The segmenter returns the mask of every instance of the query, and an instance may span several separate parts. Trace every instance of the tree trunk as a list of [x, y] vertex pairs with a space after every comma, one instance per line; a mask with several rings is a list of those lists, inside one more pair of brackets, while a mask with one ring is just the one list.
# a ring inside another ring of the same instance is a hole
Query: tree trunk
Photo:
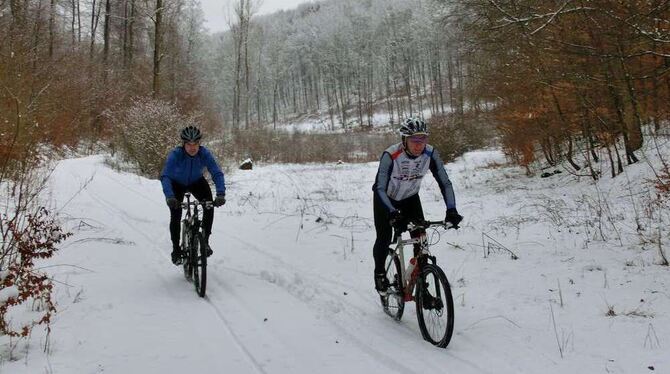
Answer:
[[155, 98], [159, 97], [161, 88], [160, 83], [160, 67], [162, 47], [162, 31], [163, 26], [162, 22], [163, 8], [163, 0], [156, 0], [154, 31], [155, 32], [154, 39], [153, 69], [153, 97]]
[[[629, 134], [629, 140], [626, 144], [626, 153], [629, 163], [634, 163], [639, 161], [633, 151], [637, 150], [641, 148], [643, 141], [643, 137], [641, 128], [642, 126], [642, 122], [637, 97], [630, 75], [623, 57], [620, 57], [619, 61], [623, 72], [634, 120], [630, 122], [626, 132]], [[619, 49], [620, 56], [623, 56], [623, 50], [620, 44]]]
[[410, 116], [414, 116], [414, 114], [412, 104], [411, 93], [410, 70], [410, 62], [408, 57], [406, 57], [405, 60], [405, 67], [404, 71], [405, 75], [404, 77], [405, 85], [405, 89], [408, 101], [409, 114]]
[[104, 38], [103, 57], [103, 61], [106, 65], [108, 62], [109, 54], [110, 32], [110, 27], [111, 5], [110, 0], [106, 0], [105, 8], [104, 27]]
[[607, 143], [606, 148], [607, 152], [610, 163], [611, 175], [612, 178], [616, 177], [616, 173], [615, 164], [612, 155], [612, 154], [609, 143], [608, 145]]
[[[77, 40], [76, 38], [75, 27], [77, 16], [77, 8], [75, 2], [75, 0], [71, 0], [72, 10], [71, 32], [72, 40], [72, 48], [75, 49], [76, 44]], [[78, 0], [76, 0], [77, 2], [78, 4]]]
[[77, 0], [76, 4], [77, 12], [76, 10], [77, 18], [77, 23], [78, 37], [78, 41], [81, 45], [82, 40], [81, 33], [82, 26], [81, 23], [81, 19], [80, 2], [81, 1]]
[[54, 25], [55, 19], [54, 21], [55, 13], [55, 4], [56, 0], [51, 0], [50, 4], [49, 27], [49, 49], [48, 53], [50, 60], [53, 56], [54, 42]]
[[568, 150], [566, 154], [566, 157], [571, 166], [577, 171], [578, 171], [582, 168], [573, 160], [573, 146], [574, 148], [572, 135], [568, 132]]
[[453, 70], [453, 66], [452, 59], [451, 55], [448, 56], [447, 75], [448, 83], [449, 97], [450, 113], [454, 113], [455, 108], [454, 101], [454, 93]]
[[390, 81], [389, 72], [390, 71], [386, 70], [386, 81], [385, 79], [386, 85], [385, 84], [386, 90], [386, 95], [387, 110], [389, 114], [390, 118], [389, 119], [389, 124], [393, 124], [395, 122], [394, 119], [394, 114], [393, 99], [392, 92], [390, 86]]
[[94, 52], [95, 40], [97, 28], [99, 22], [100, 10], [101, 8], [98, 2], [98, 10], [96, 14], [96, 0], [93, 0], [92, 4], [91, 23], [91, 37], [90, 44], [89, 57], [92, 62], [94, 56]]
[[23, 5], [21, 0], [10, 0], [9, 5], [10, 3], [10, 11], [12, 15], [12, 19], [19, 29], [22, 29], [25, 25], [24, 10]]
[[334, 115], [332, 101], [330, 91], [330, 84], [326, 84], [328, 85], [324, 85], [327, 102], [329, 118], [330, 118], [331, 127], [331, 131], [334, 131], [335, 129]]

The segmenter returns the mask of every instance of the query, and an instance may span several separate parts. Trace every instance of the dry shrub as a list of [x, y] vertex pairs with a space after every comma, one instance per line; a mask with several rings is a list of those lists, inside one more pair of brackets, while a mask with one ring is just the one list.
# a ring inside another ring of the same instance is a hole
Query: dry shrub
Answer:
[[[27, 151], [22, 159], [16, 158], [0, 165], [0, 194], [4, 202], [0, 216], [0, 234], [2, 238], [0, 244], [0, 336], [27, 337], [34, 326], [46, 325], [47, 331], [55, 308], [52, 298], [52, 283], [45, 273], [35, 268], [35, 261], [52, 257], [56, 249], [56, 245], [69, 236], [57, 223], [54, 215], [39, 204], [38, 197], [43, 190], [49, 174], [44, 162], [33, 153]], [[32, 307], [32, 312], [27, 310], [28, 306]]]
[[180, 129], [189, 125], [197, 125], [198, 114], [182, 114], [176, 105], [160, 100], [143, 97], [132, 99], [130, 105], [105, 113], [114, 127], [113, 148], [118, 151], [122, 159], [136, 166], [140, 174], [152, 178], [158, 178], [168, 152], [178, 143]]
[[[52, 257], [56, 250], [56, 245], [69, 236], [69, 233], [64, 233], [51, 214], [45, 208], [41, 207], [34, 213], [28, 214], [24, 211], [14, 215], [11, 219], [3, 215], [1, 224], [3, 239], [0, 250], [0, 335], [7, 335], [13, 337], [27, 337], [34, 326], [44, 324], [48, 330], [52, 315], [56, 310], [52, 297], [52, 282], [44, 272], [35, 269], [35, 260], [48, 258]], [[35, 313], [22, 317], [16, 318], [19, 322], [14, 322], [16, 316], [11, 314], [12, 309], [22, 305], [32, 305]]]
[[430, 142], [439, 152], [445, 162], [450, 161], [468, 151], [479, 149], [491, 144], [496, 134], [496, 130], [486, 125], [487, 121], [485, 116], [480, 115], [476, 116], [473, 114], [465, 116], [461, 116], [447, 114], [443, 115], [435, 115], [429, 120]]
[[398, 136], [394, 134], [365, 133], [324, 134], [295, 132], [291, 133], [275, 131], [270, 129], [257, 128], [253, 129], [242, 130], [225, 138], [222, 145], [223, 149], [221, 153], [227, 158], [240, 160], [249, 157], [256, 161], [290, 163], [323, 162], [335, 162], [341, 160], [347, 162], [364, 162], [378, 160], [382, 151], [395, 142], [399, 141]]
[[657, 180], [655, 182], [655, 187], [659, 195], [666, 197], [670, 194], [670, 170], [666, 164], [658, 174]]

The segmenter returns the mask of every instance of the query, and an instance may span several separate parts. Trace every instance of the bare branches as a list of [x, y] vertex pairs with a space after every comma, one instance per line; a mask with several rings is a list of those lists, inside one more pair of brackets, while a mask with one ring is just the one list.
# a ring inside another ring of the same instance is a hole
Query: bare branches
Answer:
[[512, 25], [521, 25], [525, 27], [528, 24], [535, 21], [542, 21], [546, 19], [543, 24], [528, 34], [532, 35], [540, 31], [550, 24], [560, 15], [585, 11], [593, 11], [597, 8], [581, 6], [573, 8], [565, 9], [572, 0], [567, 0], [557, 11], [540, 14], [534, 13], [523, 16], [515, 16], [509, 11], [505, 9], [497, 2], [493, 0], [488, 0], [498, 11], [504, 15], [504, 18], [500, 20], [501, 24], [490, 28], [493, 30], [508, 27]]

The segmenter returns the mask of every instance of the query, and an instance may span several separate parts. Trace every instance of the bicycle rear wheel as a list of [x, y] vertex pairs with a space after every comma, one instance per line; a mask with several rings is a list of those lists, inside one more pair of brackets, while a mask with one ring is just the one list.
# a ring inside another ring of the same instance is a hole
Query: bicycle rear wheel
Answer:
[[206, 276], [207, 256], [205, 243], [202, 233], [198, 232], [193, 241], [191, 256], [193, 275], [193, 281], [197, 293], [200, 297], [204, 297], [206, 292]]
[[401, 320], [404, 310], [403, 283], [400, 262], [398, 256], [388, 256], [386, 263], [386, 275], [389, 285], [386, 295], [380, 295], [381, 302], [384, 312], [395, 319], [397, 322]]
[[453, 333], [454, 321], [454, 309], [453, 300], [449, 284], [446, 276], [440, 267], [434, 264], [425, 264], [417, 281], [416, 292], [416, 311], [420, 329], [425, 340], [438, 347], [445, 348], [449, 343]]

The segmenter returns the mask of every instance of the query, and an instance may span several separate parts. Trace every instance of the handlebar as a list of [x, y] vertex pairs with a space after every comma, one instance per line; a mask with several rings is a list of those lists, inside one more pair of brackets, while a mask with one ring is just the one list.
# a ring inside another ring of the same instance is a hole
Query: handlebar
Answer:
[[191, 196], [192, 196], [190, 192], [186, 192], [184, 196], [186, 200], [186, 202], [181, 201], [181, 205], [182, 209], [187, 209], [191, 206], [195, 207], [198, 206], [202, 206], [203, 209], [210, 209], [214, 208], [214, 204], [213, 201], [198, 201], [194, 199], [194, 201], [191, 201]]
[[187, 209], [190, 206], [194, 206], [198, 205], [203, 207], [205, 209], [210, 209], [214, 208], [213, 201], [206, 201], [202, 202], [196, 201], [193, 201], [189, 202], [182, 202], [181, 204], [183, 209]]
[[419, 230], [425, 230], [429, 228], [439, 226], [445, 229], [459, 229], [459, 226], [450, 224], [444, 220], [440, 221], [428, 221], [424, 220], [424, 221], [415, 222], [411, 221], [405, 226], [403, 230], [399, 231], [394, 226], [394, 233], [392, 242], [396, 242], [403, 232]]
[[440, 226], [446, 229], [458, 229], [460, 226], [450, 224], [443, 220], [441, 221], [431, 221], [413, 222], [409, 222], [407, 226], [408, 231], [419, 229], [427, 229], [431, 227]]

